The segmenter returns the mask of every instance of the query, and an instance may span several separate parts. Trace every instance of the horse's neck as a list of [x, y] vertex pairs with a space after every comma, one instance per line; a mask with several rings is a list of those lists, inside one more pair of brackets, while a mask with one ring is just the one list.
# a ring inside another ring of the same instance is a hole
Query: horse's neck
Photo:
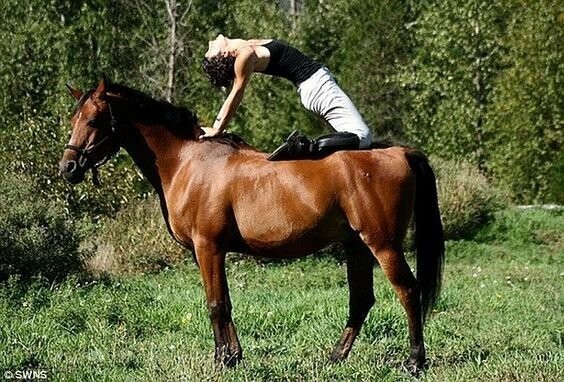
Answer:
[[126, 149], [143, 174], [149, 181], [160, 196], [171, 182], [178, 168], [181, 164], [179, 159], [181, 151], [188, 145], [193, 143], [182, 139], [176, 136], [169, 130], [161, 126], [151, 126], [137, 123], [128, 143]]
[[183, 165], [180, 159], [182, 150], [188, 145], [193, 144], [193, 142], [180, 139], [167, 129], [161, 126], [149, 126], [138, 123], [134, 123], [134, 128], [130, 132], [124, 146], [145, 177], [151, 184], [155, 190], [159, 198], [162, 212], [166, 226], [172, 237], [178, 240], [174, 234], [169, 221], [169, 208], [167, 195], [167, 191], [179, 166]]

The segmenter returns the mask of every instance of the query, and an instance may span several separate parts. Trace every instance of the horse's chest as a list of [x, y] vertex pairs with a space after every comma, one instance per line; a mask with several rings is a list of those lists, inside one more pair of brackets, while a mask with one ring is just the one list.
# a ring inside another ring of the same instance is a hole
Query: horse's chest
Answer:
[[193, 247], [192, 234], [192, 226], [190, 220], [185, 217], [180, 213], [173, 211], [169, 211], [169, 225], [173, 235], [175, 239], [181, 242], [188, 247]]

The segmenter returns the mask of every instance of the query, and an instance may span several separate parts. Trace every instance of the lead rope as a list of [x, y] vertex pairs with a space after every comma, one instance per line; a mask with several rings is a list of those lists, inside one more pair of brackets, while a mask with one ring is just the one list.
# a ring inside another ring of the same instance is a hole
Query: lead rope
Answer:
[[99, 187], [101, 184], [99, 178], [98, 170], [97, 167], [92, 167], [92, 180], [93, 184], [95, 187]]
[[[91, 169], [92, 173], [92, 179], [93, 185], [98, 188], [101, 184], [99, 178], [98, 165], [97, 167], [95, 163]], [[108, 107], [110, 114], [110, 126], [112, 134], [115, 134], [117, 122], [116, 121], [111, 107], [111, 103], [107, 102]]]

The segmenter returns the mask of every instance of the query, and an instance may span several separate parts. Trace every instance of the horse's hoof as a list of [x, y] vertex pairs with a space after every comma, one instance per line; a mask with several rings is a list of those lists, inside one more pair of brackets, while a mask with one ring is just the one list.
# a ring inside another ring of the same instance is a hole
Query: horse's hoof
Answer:
[[348, 354], [345, 354], [342, 349], [338, 348], [335, 348], [332, 353], [329, 359], [330, 362], [333, 363], [339, 363], [345, 360], [346, 359]]
[[426, 362], [425, 360], [409, 358], [403, 364], [404, 369], [413, 376], [417, 377], [424, 371], [426, 366]]

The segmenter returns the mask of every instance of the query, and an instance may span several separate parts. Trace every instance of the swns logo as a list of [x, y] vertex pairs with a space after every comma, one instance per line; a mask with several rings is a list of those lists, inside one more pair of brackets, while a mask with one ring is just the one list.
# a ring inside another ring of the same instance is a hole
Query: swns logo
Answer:
[[4, 378], [7, 380], [45, 380], [48, 378], [48, 374], [47, 370], [39, 369], [40, 370], [30, 369], [23, 370], [8, 370], [4, 372]]

